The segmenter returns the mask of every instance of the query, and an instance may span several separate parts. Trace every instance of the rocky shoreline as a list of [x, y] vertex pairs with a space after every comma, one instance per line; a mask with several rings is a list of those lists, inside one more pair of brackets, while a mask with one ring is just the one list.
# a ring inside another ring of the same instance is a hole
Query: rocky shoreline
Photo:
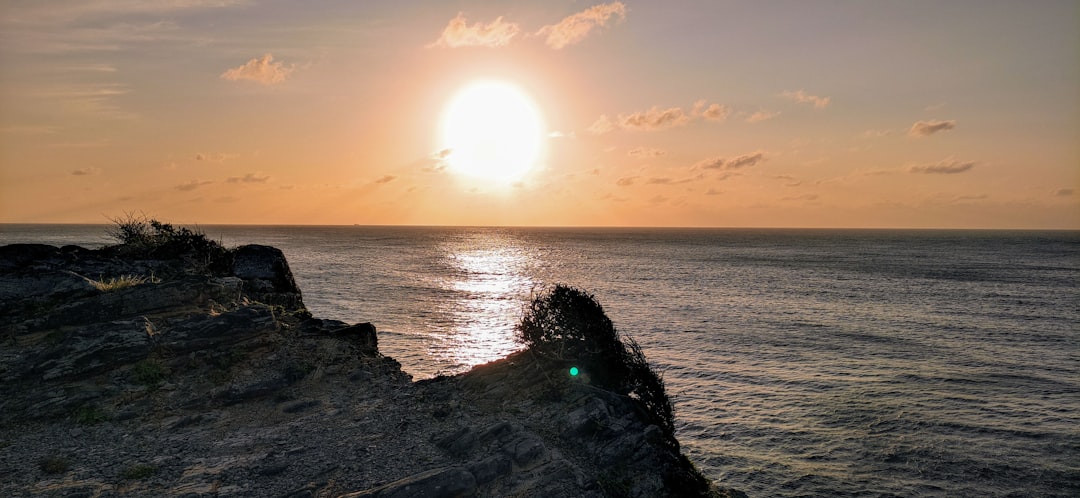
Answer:
[[243, 496], [436, 497], [515, 496], [575, 497], [746, 496], [711, 484], [680, 452], [678, 441], [654, 424], [638, 400], [550, 370], [527, 350], [459, 375], [414, 382], [394, 360], [379, 353], [375, 326], [314, 318], [306, 310], [283, 253], [269, 246], [244, 246], [230, 250], [227, 266], [185, 257], [146, 256], [119, 245], [98, 249], [23, 244], [0, 247], [0, 490], [3, 496]]

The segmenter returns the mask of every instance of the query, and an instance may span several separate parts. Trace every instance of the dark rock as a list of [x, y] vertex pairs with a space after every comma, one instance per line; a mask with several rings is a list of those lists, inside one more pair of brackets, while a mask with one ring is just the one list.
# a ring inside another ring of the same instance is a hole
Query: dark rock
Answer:
[[60, 250], [54, 246], [42, 244], [11, 244], [9, 245], [0, 246], [0, 270], [10, 270], [27, 266], [33, 263], [41, 260], [60, 256]]
[[475, 477], [466, 469], [456, 467], [444, 469], [436, 469], [411, 476], [375, 489], [342, 495], [338, 498], [462, 498], [475, 496], [477, 489], [477, 483]]
[[233, 250], [233, 275], [244, 280], [244, 292], [253, 300], [273, 305], [280, 305], [289, 310], [303, 309], [301, 292], [296, 283], [283, 253], [277, 248], [261, 245], [243, 245]]
[[321, 400], [305, 400], [303, 401], [293, 402], [281, 409], [286, 413], [297, 413], [307, 411], [322, 404]]
[[478, 485], [486, 484], [500, 477], [510, 474], [514, 468], [510, 458], [502, 454], [498, 454], [471, 464], [466, 469], [473, 474]]
[[332, 336], [346, 340], [358, 346], [364, 352], [368, 354], [374, 354], [378, 352], [378, 342], [375, 326], [370, 323], [366, 322], [334, 330], [331, 333]]

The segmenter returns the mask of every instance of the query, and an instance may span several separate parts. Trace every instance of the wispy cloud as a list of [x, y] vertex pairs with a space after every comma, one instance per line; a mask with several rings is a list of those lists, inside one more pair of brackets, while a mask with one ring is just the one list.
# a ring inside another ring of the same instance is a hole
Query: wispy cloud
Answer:
[[472, 47], [498, 47], [508, 45], [512, 39], [518, 35], [521, 30], [519, 24], [505, 21], [501, 16], [486, 24], [479, 22], [470, 25], [463, 14], [459, 12], [455, 18], [451, 19], [437, 40], [426, 46], [428, 48], [442, 47], [447, 48]]
[[780, 96], [792, 100], [799, 103], [811, 104], [817, 109], [824, 109], [830, 102], [830, 97], [824, 97], [808, 94], [803, 90], [802, 89], [795, 91], [784, 91], [780, 93]]
[[667, 107], [653, 106], [647, 110], [634, 112], [627, 114], [618, 114], [614, 119], [602, 114], [587, 130], [594, 134], [604, 134], [618, 129], [634, 131], [654, 131], [683, 126], [698, 119], [704, 119], [710, 121], [723, 121], [730, 113], [730, 108], [720, 104], [707, 104], [705, 100], [700, 100], [687, 110], [678, 106]]
[[775, 118], [782, 113], [778, 111], [774, 112], [761, 110], [748, 115], [745, 119], [745, 122], [750, 123], [756, 123], [764, 121]]
[[192, 191], [200, 187], [214, 183], [212, 180], [198, 181], [200, 180], [193, 180], [186, 183], [179, 185], [174, 186], [174, 189], [180, 191]]
[[378, 184], [385, 184], [395, 180], [398, 177], [391, 175], [385, 175], [373, 181], [373, 183]]
[[260, 57], [251, 59], [246, 63], [226, 71], [219, 76], [223, 79], [234, 81], [246, 80], [265, 85], [271, 85], [283, 82], [295, 69], [294, 65], [286, 66], [281, 62], [274, 62], [272, 54], [268, 53]]
[[624, 187], [633, 185], [638, 178], [636, 175], [632, 177], [625, 177], [619, 178], [616, 182], [616, 186]]
[[712, 158], [701, 161], [694, 166], [694, 168], [707, 169], [731, 170], [754, 166], [766, 159], [764, 151], [757, 151], [755, 152], [741, 155], [731, 158], [720, 157]]
[[545, 42], [550, 48], [561, 49], [569, 45], [578, 43], [586, 38], [594, 28], [607, 26], [610, 21], [618, 22], [624, 20], [626, 15], [626, 6], [622, 3], [617, 1], [609, 3], [597, 5], [580, 12], [568, 16], [557, 24], [544, 26], [535, 34], [546, 37]]
[[695, 180], [692, 178], [687, 178], [677, 179], [669, 177], [651, 177], [646, 182], [647, 184], [658, 185], [675, 185], [689, 183]]
[[240, 154], [224, 153], [196, 153], [193, 157], [196, 161], [205, 162], [223, 162], [227, 160], [238, 158]]
[[693, 106], [691, 114], [694, 116], [699, 116], [710, 121], [717, 121], [717, 122], [725, 120], [730, 113], [730, 108], [726, 106], [717, 103], [709, 104], [704, 100], [698, 100]]
[[971, 170], [977, 165], [973, 162], [962, 162], [951, 159], [947, 159], [936, 163], [909, 166], [909, 172], [919, 174], [954, 174], [963, 173]]
[[598, 135], [605, 134], [614, 130], [615, 129], [615, 125], [607, 115], [601, 115], [588, 129], [589, 132]]
[[655, 106], [648, 110], [637, 112], [627, 115], [620, 115], [618, 120], [620, 128], [631, 130], [652, 131], [684, 125], [689, 122], [689, 118], [681, 107], [674, 107], [663, 109]]
[[942, 131], [946, 131], [954, 129], [956, 124], [955, 120], [933, 120], [929, 121], [918, 121], [912, 125], [908, 132], [909, 136], [919, 137], [928, 136]]
[[886, 136], [892, 135], [893, 130], [881, 129], [873, 129], [871, 130], [867, 130], [862, 133], [862, 138], [878, 138]]
[[1053, 191], [1053, 195], [1057, 197], [1069, 197], [1074, 196], [1075, 190], [1071, 188], [1063, 188]]
[[228, 183], [265, 183], [271, 178], [268, 176], [258, 176], [253, 173], [248, 173], [241, 177], [230, 177], [225, 181]]
[[87, 167], [83, 168], [74, 170], [69, 173], [74, 176], [85, 176], [96, 175], [101, 173], [101, 169], [96, 167]]
[[660, 149], [641, 147], [635, 147], [627, 152], [627, 156], [638, 158], [657, 157], [665, 155], [666, 152], [664, 150]]

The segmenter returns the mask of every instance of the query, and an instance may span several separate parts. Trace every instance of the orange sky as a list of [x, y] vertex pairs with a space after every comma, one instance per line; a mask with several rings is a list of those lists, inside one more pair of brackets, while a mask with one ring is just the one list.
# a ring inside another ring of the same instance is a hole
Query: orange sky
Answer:
[[[1080, 228], [1080, 5], [1075, 2], [922, 1], [612, 2], [278, 2], [202, 0], [106, 0], [6, 3], [0, 7], [0, 222], [102, 222], [126, 212], [141, 212], [173, 223], [837, 227]], [[507, 82], [530, 96], [544, 124], [541, 159], [524, 177], [505, 185], [459, 174], [441, 157], [440, 119], [456, 91], [479, 79]]]

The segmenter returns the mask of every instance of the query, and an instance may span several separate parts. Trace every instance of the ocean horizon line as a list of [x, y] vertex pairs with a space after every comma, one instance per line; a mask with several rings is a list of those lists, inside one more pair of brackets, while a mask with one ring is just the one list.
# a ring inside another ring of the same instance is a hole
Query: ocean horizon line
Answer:
[[[1012, 232], [1016, 233], [1027, 232], [1080, 232], [1080, 228], [1008, 227], [863, 227], [837, 226], [801, 227], [775, 226], [716, 226], [694, 225], [670, 226], [638, 225], [476, 225], [402, 224], [306, 224], [284, 223], [189, 223], [166, 221], [175, 225], [194, 227], [299, 228], [337, 228], [430, 229], [526, 229], [549, 230], [638, 230], [661, 231], [752, 231], [823, 232], [827, 231], [848, 232]], [[115, 225], [110, 222], [91, 223], [81, 222], [0, 222], [0, 231], [5, 227], [54, 226], [97, 226], [106, 227]]]

